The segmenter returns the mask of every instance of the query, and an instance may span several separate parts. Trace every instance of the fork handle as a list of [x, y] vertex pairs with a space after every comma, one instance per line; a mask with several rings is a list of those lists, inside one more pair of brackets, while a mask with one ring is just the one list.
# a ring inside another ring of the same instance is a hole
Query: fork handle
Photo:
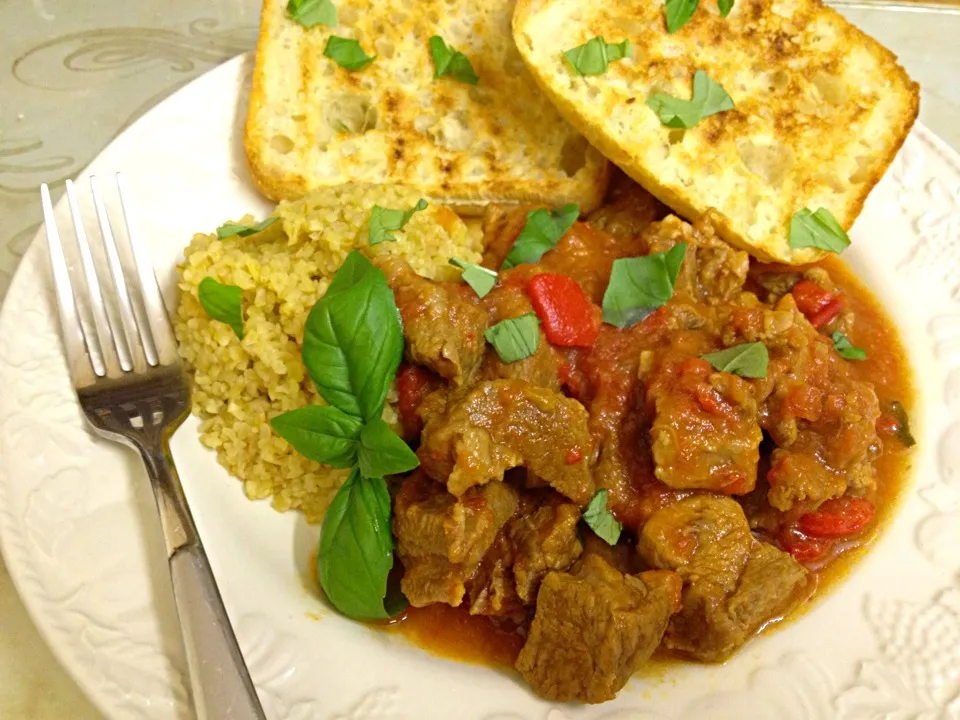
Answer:
[[154, 490], [168, 551], [173, 590], [190, 677], [194, 704], [199, 720], [265, 720], [264, 714], [227, 615], [206, 554], [201, 544], [174, 465], [165, 442], [156, 448], [140, 447]]

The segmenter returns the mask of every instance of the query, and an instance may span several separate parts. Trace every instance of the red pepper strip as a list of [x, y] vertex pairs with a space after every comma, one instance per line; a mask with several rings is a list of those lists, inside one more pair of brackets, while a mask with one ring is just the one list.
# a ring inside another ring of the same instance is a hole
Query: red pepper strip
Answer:
[[821, 538], [809, 538], [797, 533], [784, 533], [780, 539], [780, 543], [783, 550], [793, 556], [799, 563], [806, 564], [814, 562], [822, 558], [833, 546], [836, 540]]
[[815, 328], [819, 329], [831, 321], [843, 310], [845, 304], [844, 295], [837, 293], [832, 293], [822, 288], [814, 282], [808, 280], [804, 280], [797, 283], [791, 291], [798, 308], [807, 318]]
[[835, 538], [848, 536], [860, 532], [874, 518], [874, 505], [863, 498], [844, 496], [823, 502], [816, 511], [804, 514], [798, 520], [799, 527], [804, 534], [820, 538]]
[[528, 290], [534, 310], [541, 321], [543, 329], [548, 340], [555, 345], [588, 347], [593, 345], [599, 336], [600, 320], [597, 309], [586, 296], [578, 283], [569, 276], [560, 274], [538, 274], [529, 281]]

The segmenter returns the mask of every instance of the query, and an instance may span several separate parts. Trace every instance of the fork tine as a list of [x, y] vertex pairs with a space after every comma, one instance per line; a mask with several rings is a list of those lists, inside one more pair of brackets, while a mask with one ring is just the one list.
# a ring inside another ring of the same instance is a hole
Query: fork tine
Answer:
[[[107, 312], [89, 242], [87, 236], [72, 180], [66, 180], [66, 195], [71, 214], [75, 235], [87, 288], [87, 298], [94, 320], [94, 330], [105, 365], [109, 365], [111, 360], [107, 356], [111, 344], [115, 347], [120, 366], [125, 372], [133, 367], [125, 364], [125, 348], [122, 344], [122, 330], [117, 327]], [[126, 359], [129, 364], [129, 352], [126, 352]]]
[[130, 297], [116, 242], [96, 177], [91, 175], [89, 179], [95, 208], [108, 264], [117, 294], [117, 301], [120, 311], [124, 332], [113, 332], [122, 368], [126, 371], [133, 369], [132, 346], [130, 335], [137, 332], [139, 328]]
[[106, 376], [106, 366], [98, 337], [91, 333], [82, 321], [77, 309], [68, 267], [58, 229], [48, 186], [44, 182], [40, 187], [42, 209], [52, 271], [67, 359], [72, 373], [84, 359], [80, 349], [85, 346], [87, 350], [87, 357], [94, 374], [101, 377]]
[[166, 364], [176, 361], [178, 357], [171, 325], [152, 264], [140, 240], [136, 225], [133, 205], [126, 196], [126, 182], [122, 173], [117, 173], [116, 178], [120, 203], [128, 237], [139, 281], [140, 291], [149, 326], [151, 338], [149, 349], [144, 340], [146, 356], [151, 365], [161, 363]]

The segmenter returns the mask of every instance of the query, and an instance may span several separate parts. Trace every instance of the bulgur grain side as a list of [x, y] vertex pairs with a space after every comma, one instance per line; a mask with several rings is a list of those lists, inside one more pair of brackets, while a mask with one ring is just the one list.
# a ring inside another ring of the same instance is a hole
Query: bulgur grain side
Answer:
[[[315, 191], [299, 201], [282, 202], [273, 213], [281, 220], [256, 235], [219, 240], [216, 234], [195, 234], [178, 269], [178, 301], [174, 324], [180, 352], [193, 378], [193, 411], [200, 419], [200, 442], [216, 451], [220, 464], [240, 480], [249, 499], [272, 498], [276, 510], [302, 510], [309, 522], [318, 522], [348, 472], [327, 467], [303, 458], [270, 429], [269, 420], [277, 414], [309, 404], [323, 404], [302, 364], [301, 349], [304, 324], [311, 308], [321, 296], [350, 250], [361, 247], [370, 257], [387, 254], [403, 256], [419, 274], [435, 279], [454, 280], [459, 273], [447, 263], [452, 256], [480, 263], [481, 242], [449, 208], [433, 205], [414, 215], [404, 229], [396, 233], [397, 241], [367, 247], [367, 222], [373, 205], [389, 208], [410, 208], [420, 199], [411, 188], [352, 184]], [[197, 300], [197, 286], [207, 276], [243, 289], [244, 338], [240, 341], [229, 326], [208, 317]], [[382, 417], [396, 428], [396, 394], [392, 391]]]

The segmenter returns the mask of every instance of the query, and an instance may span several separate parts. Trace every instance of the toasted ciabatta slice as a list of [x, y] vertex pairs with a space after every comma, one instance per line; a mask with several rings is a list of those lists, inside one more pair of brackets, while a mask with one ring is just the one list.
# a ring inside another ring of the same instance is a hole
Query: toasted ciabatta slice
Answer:
[[[599, 150], [668, 206], [691, 220], [712, 206], [719, 211], [722, 237], [761, 259], [795, 264], [814, 261], [824, 253], [814, 248], [790, 249], [787, 236], [792, 216], [801, 209], [828, 208], [846, 230], [854, 223], [868, 194], [894, 158], [918, 113], [918, 87], [898, 64], [894, 55], [818, 0], [736, 0], [728, 17], [720, 17], [717, 0], [702, 0], [690, 21], [673, 34], [666, 32], [664, 0], [518, 0], [514, 20], [514, 36], [521, 53], [539, 83], [561, 111]], [[706, 117], [686, 132], [665, 127], [646, 101], [657, 90], [689, 101], [694, 73], [700, 68], [731, 95], [735, 108]], [[628, 38], [633, 47], [631, 58], [613, 61], [603, 75], [578, 77], [566, 63], [562, 53], [597, 36], [613, 44]]]
[[[480, 213], [487, 203], [564, 205], [575, 201], [585, 213], [601, 202], [609, 175], [608, 163], [558, 112], [542, 93], [521, 60], [510, 31], [514, 0], [337, 0], [338, 26], [305, 28], [287, 16], [286, 0], [264, 0], [253, 82], [245, 133], [245, 148], [252, 173], [263, 193], [273, 200], [299, 197], [314, 188], [352, 182], [407, 185], [466, 214]], [[428, 39], [435, 34], [467, 56], [480, 79], [476, 87], [445, 76], [437, 79]], [[374, 63], [351, 73], [323, 54], [331, 35], [358, 40], [368, 55], [377, 55]]]

